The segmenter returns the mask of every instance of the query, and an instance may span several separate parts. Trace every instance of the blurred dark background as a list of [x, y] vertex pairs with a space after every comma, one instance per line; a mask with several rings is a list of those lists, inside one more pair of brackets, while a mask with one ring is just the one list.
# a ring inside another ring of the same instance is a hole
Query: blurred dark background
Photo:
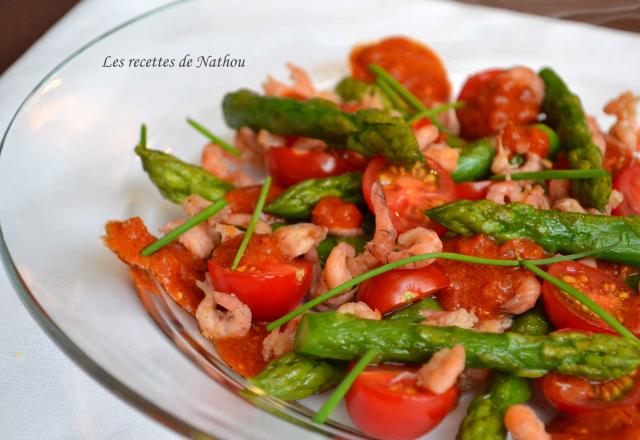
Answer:
[[0, 74], [6, 70], [23, 53], [58, 20], [80, 0], [0, 0]]
[[[458, 0], [464, 3], [489, 6], [554, 17], [563, 19], [581, 21], [628, 31], [640, 32], [640, 0]], [[80, 0], [0, 0], [0, 75], [5, 70], [58, 20]]]

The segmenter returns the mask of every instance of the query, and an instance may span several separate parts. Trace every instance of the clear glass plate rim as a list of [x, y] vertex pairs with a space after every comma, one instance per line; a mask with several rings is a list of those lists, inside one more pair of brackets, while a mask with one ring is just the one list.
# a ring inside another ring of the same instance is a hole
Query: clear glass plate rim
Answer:
[[[178, 433], [187, 436], [191, 436], [200, 430], [181, 419], [164, 410], [135, 391], [109, 373], [91, 358], [65, 334], [40, 304], [30, 290], [19, 271], [11, 255], [4, 237], [2, 226], [2, 219], [0, 219], [0, 257], [5, 271], [14, 289], [21, 301], [32, 317], [43, 330], [66, 355], [101, 385], [117, 396], [126, 403]], [[163, 11], [190, 0], [176, 0], [157, 7], [125, 21], [92, 39], [66, 57], [50, 71], [37, 83], [20, 104], [10, 120], [0, 141], [0, 160], [7, 139], [15, 120], [29, 101], [43, 85], [63, 68], [89, 48], [113, 34], [152, 15]]]

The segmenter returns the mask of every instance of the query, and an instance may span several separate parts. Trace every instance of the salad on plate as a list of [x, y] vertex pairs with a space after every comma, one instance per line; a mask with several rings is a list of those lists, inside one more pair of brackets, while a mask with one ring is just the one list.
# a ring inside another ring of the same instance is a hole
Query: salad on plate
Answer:
[[[313, 420], [323, 424], [343, 398], [350, 418], [367, 435], [382, 439], [413, 439], [430, 432], [456, 406], [461, 393], [476, 393], [459, 428], [458, 439], [513, 439], [517, 440], [640, 438], [640, 295], [640, 129], [635, 108], [640, 98], [627, 90], [603, 107], [616, 120], [609, 129], [602, 129], [560, 75], [548, 66], [537, 71], [525, 66], [493, 68], [472, 73], [455, 96], [442, 61], [431, 48], [405, 37], [393, 37], [354, 47], [349, 56], [350, 73], [331, 90], [318, 90], [304, 69], [290, 63], [291, 83], [268, 76], [260, 93], [244, 89], [225, 94], [222, 105], [225, 121], [236, 133], [229, 144], [192, 118], [187, 121], [209, 139], [197, 165], [148, 146], [144, 124], [135, 151], [149, 177], [163, 197], [181, 206], [185, 214], [162, 227], [160, 239], [149, 231], [140, 217], [107, 222], [103, 242], [128, 267], [136, 289], [156, 291], [161, 287], [180, 307], [194, 316], [203, 335], [211, 340], [222, 359], [255, 389], [281, 400], [297, 400], [329, 390], [329, 396]], [[546, 426], [528, 402], [537, 387], [557, 414]]]

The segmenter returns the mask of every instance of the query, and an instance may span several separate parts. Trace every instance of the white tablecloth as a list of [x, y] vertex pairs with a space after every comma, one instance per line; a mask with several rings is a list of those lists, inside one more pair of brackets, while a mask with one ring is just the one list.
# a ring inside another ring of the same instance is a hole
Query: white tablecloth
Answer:
[[[9, 282], [4, 271], [0, 270], [0, 439], [155, 439], [162, 440], [179, 438], [176, 434], [143, 414], [111, 394], [65, 356], [39, 327], [24, 308]], [[39, 80], [64, 58], [88, 41], [126, 20], [164, 3], [168, 0], [86, 0], [75, 7], [52, 28], [9, 69], [0, 78], [0, 133], [4, 131], [15, 110]]]

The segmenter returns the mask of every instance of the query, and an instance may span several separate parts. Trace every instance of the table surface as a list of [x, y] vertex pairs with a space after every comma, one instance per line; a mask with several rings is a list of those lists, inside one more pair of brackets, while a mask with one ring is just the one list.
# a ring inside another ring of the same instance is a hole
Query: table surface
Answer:
[[[64, 439], [178, 439], [177, 435], [139, 412], [113, 395], [92, 379], [63, 354], [30, 317], [12, 288], [4, 272], [0, 271], [0, 338], [0, 387], [3, 397], [0, 401], [0, 438], [17, 439], [47, 438], [51, 440]], [[55, 25], [10, 68], [0, 78], [0, 128], [4, 130], [15, 110], [36, 83], [61, 60], [85, 42], [130, 18], [163, 4], [166, 0], [113, 0], [109, 1], [85, 0], [75, 7]], [[524, 0], [517, 3], [519, 9], [559, 17], [593, 22], [636, 31], [640, 31], [640, 2], [631, 0], [614, 0], [610, 2], [575, 0], [563, 0], [564, 8], [588, 4], [591, 8], [574, 9], [573, 14], [558, 9], [558, 2]], [[510, 6], [506, 0], [462, 0], [471, 3], [498, 6]], [[608, 14], [602, 14], [602, 3], [607, 4]]]

